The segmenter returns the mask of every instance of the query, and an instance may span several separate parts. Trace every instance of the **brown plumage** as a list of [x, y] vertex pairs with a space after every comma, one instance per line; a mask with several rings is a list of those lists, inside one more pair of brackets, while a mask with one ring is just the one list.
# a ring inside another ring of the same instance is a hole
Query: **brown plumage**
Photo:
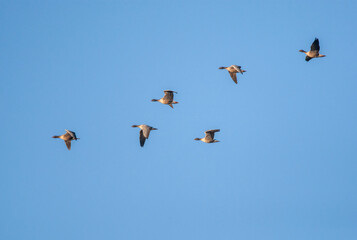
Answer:
[[306, 54], [306, 58], [305, 59], [306, 61], [310, 61], [313, 58], [317, 58], [324, 57], [327, 55], [323, 55], [319, 53], [320, 49], [319, 42], [318, 38], [315, 38], [314, 42], [312, 44], [309, 52], [307, 52], [303, 50], [299, 50], [299, 52], [302, 52]]
[[219, 69], [226, 69], [229, 73], [231, 77], [236, 84], [238, 83], [236, 73], [240, 73], [242, 74], [247, 71], [241, 69], [241, 66], [236, 65], [232, 65], [229, 67], [219, 67]]
[[80, 138], [77, 138], [75, 132], [70, 131], [66, 129], [65, 128], [66, 133], [62, 135], [58, 136], [54, 136], [51, 138], [59, 138], [65, 141], [65, 143], [69, 151], [71, 148], [71, 141], [73, 140], [77, 140]]
[[178, 93], [170, 90], [164, 90], [165, 96], [160, 99], [152, 99], [153, 102], [159, 102], [163, 104], [169, 105], [172, 109], [173, 107], [172, 103], [173, 104], [177, 104], [180, 103], [173, 100], [174, 96], [174, 93]]
[[212, 143], [219, 142], [218, 140], [214, 139], [215, 132], [220, 132], [220, 129], [212, 129], [214, 130], [209, 130], [205, 131], [205, 137], [203, 138], [196, 138], [193, 140], [199, 140], [206, 143]]
[[140, 132], [139, 136], [140, 142], [140, 146], [143, 147], [145, 143], [146, 139], [148, 139], [150, 134], [150, 131], [153, 130], [158, 130], [158, 129], [144, 124], [142, 125], [132, 125], [132, 127], [137, 127], [141, 129]]

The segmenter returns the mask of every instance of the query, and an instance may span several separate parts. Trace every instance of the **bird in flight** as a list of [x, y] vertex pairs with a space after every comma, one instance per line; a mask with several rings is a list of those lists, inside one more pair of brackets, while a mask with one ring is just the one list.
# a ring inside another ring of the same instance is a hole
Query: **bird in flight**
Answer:
[[146, 125], [142, 124], [144, 125], [132, 125], [132, 127], [137, 127], [141, 129], [139, 135], [140, 142], [140, 146], [143, 147], [145, 143], [146, 139], [148, 139], [150, 134], [151, 130], [157, 130], [159, 129]]
[[218, 140], [214, 139], [214, 136], [216, 132], [220, 132], [220, 129], [212, 129], [214, 130], [209, 130], [205, 131], [205, 137], [203, 138], [196, 138], [193, 140], [199, 140], [206, 143], [212, 143], [219, 142]]
[[69, 130], [65, 129], [66, 133], [62, 135], [58, 136], [54, 136], [51, 138], [59, 138], [65, 141], [66, 147], [67, 145], [68, 150], [71, 150], [71, 141], [73, 140], [77, 140], [80, 138], [77, 138], [75, 132], [73, 132]]
[[236, 84], [238, 83], [236, 73], [240, 73], [242, 74], [247, 71], [241, 69], [241, 66], [236, 65], [232, 65], [229, 67], [219, 67], [219, 69], [226, 69], [229, 73], [231, 77]]
[[323, 55], [319, 53], [320, 49], [319, 42], [318, 38], [315, 38], [314, 42], [312, 43], [311, 48], [309, 52], [307, 52], [303, 50], [299, 50], [299, 52], [302, 52], [306, 54], [306, 58], [305, 59], [306, 61], [310, 61], [313, 58], [317, 58], [324, 57], [327, 55]]
[[160, 103], [169, 105], [172, 109], [173, 107], [172, 103], [173, 104], [177, 104], [180, 103], [173, 100], [174, 96], [174, 93], [178, 94], [177, 93], [177, 92], [169, 90], [164, 90], [165, 96], [160, 99], [153, 99], [150, 101], [155, 102], [160, 102]]

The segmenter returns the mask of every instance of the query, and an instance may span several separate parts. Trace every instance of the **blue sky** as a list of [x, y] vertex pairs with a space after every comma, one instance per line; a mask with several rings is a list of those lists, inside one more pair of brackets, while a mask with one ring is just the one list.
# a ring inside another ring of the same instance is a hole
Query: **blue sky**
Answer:
[[[356, 27], [356, 1], [219, 1], [178, 2], [160, 1], [90, 1], [0, 1], [0, 102], [2, 126], [0, 172], [0, 239], [70, 240], [75, 239], [228, 239], [357, 240], [356, 143], [357, 128]], [[308, 50], [315, 37], [320, 39], [321, 53], [328, 57], [307, 62], [300, 49]], [[139, 144], [139, 129], [131, 128], [132, 124], [147, 124], [160, 129], [151, 134], [143, 149]], [[177, 90], [175, 109], [149, 100], [162, 97], [164, 89]], [[217, 67], [239, 64], [248, 72], [238, 78], [239, 84], [235, 85], [227, 72]], [[192, 140], [211, 128], [221, 128], [216, 137], [221, 143], [206, 144]], [[81, 139], [72, 143], [72, 150], [68, 151], [63, 141], [50, 136], [64, 134], [64, 129], [74, 130]]]

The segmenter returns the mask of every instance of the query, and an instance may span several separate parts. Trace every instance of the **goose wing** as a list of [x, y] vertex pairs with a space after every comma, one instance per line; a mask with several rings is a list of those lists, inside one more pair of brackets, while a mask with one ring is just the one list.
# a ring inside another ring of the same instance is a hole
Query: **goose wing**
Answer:
[[71, 140], [66, 140], [65, 143], [69, 151], [70, 149], [71, 151]]
[[237, 84], [237, 78], [236, 73], [229, 72], [230, 75], [234, 82]]
[[140, 138], [140, 146], [143, 147], [145, 143], [146, 138], [145, 137], [143, 133], [143, 130], [140, 130], [140, 135], [139, 140]]
[[241, 71], [241, 66], [233, 65], [231, 66], [239, 73], [243, 74], [242, 69]]
[[65, 130], [72, 138], [76, 140], [77, 138], [75, 132], [73, 132], [69, 130], [65, 129]]
[[164, 92], [165, 94], [163, 98], [165, 100], [167, 100], [172, 101], [174, 97], [174, 93], [176, 93], [176, 92], [169, 90], [165, 90]]
[[215, 132], [219, 132], [221, 130], [219, 129], [212, 129], [214, 130], [209, 130], [205, 131], [205, 138], [208, 140], [214, 140], [214, 138]]
[[319, 42], [318, 38], [315, 38], [315, 39], [311, 46], [311, 51], [315, 51], [319, 52], [320, 49]]

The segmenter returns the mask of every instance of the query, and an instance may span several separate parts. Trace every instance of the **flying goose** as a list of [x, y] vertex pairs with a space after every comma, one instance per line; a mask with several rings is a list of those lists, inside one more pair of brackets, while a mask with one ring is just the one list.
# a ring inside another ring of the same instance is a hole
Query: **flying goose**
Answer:
[[152, 99], [153, 102], [160, 102], [160, 103], [169, 105], [172, 109], [173, 107], [172, 103], [173, 104], [175, 104], [179, 103], [173, 100], [174, 94], [174, 93], [178, 93], [170, 90], [165, 90], [164, 92], [165, 94], [163, 98], [159, 99]]
[[213, 130], [209, 130], [205, 131], [205, 137], [203, 138], [196, 138], [193, 140], [199, 140], [206, 143], [212, 143], [219, 142], [218, 140], [214, 139], [214, 136], [215, 132], [220, 132], [220, 129], [215, 129]]
[[132, 127], [137, 127], [141, 129], [140, 132], [140, 146], [143, 147], [145, 142], [145, 140], [149, 138], [150, 132], [152, 130], [157, 130], [159, 129], [146, 125], [132, 125]]
[[247, 71], [241, 69], [241, 66], [233, 65], [229, 66], [231, 67], [219, 67], [219, 69], [226, 69], [229, 73], [231, 77], [236, 84], [238, 83], [237, 80], [236, 72], [237, 73], [239, 73], [244, 74], [242, 73]]
[[324, 57], [327, 55], [323, 55], [319, 53], [320, 48], [319, 43], [318, 37], [317, 39], [316, 37], [313, 43], [312, 42], [311, 48], [309, 52], [307, 52], [303, 50], [299, 50], [299, 52], [302, 52], [306, 54], [306, 58], [305, 59], [306, 61], [310, 61], [313, 58], [317, 58]]
[[65, 141], [65, 143], [69, 151], [71, 148], [71, 141], [73, 140], [77, 140], [81, 138], [77, 138], [75, 132], [73, 132], [69, 130], [65, 129], [66, 133], [62, 135], [58, 136], [54, 136], [51, 138], [59, 138]]

